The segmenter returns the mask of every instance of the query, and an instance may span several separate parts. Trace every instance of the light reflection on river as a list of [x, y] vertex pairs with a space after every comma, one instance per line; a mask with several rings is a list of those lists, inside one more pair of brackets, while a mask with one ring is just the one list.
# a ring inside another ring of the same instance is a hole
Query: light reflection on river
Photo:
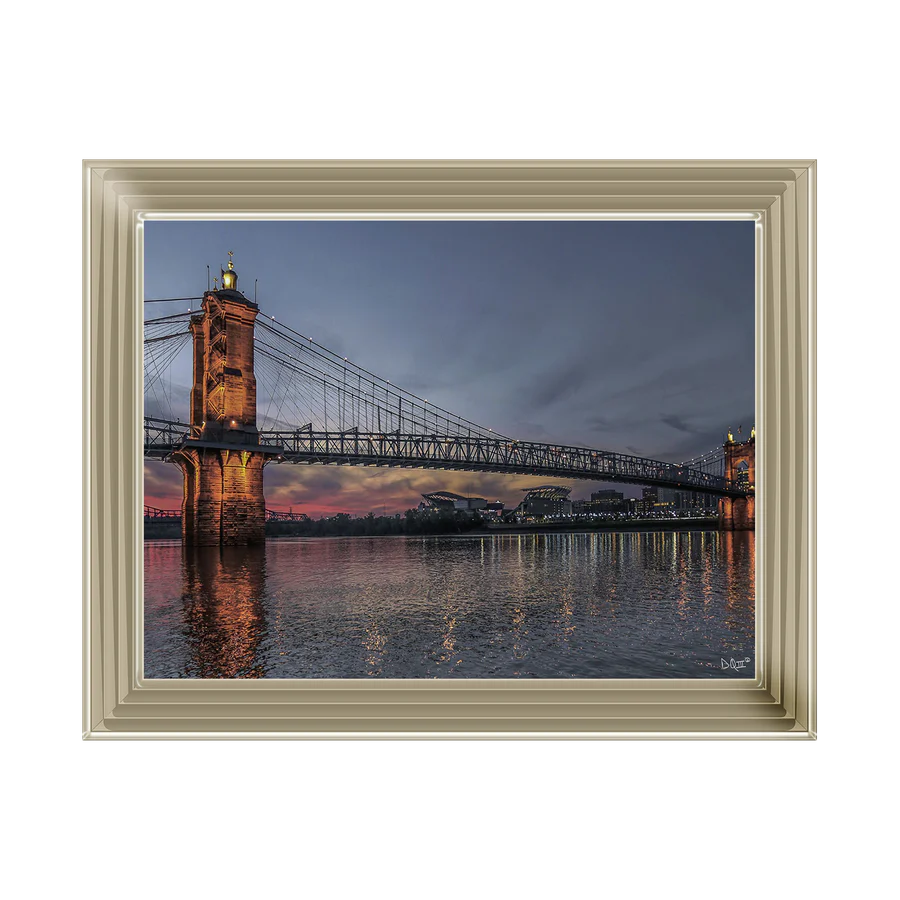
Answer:
[[[487, 677], [754, 677], [755, 537], [751, 532], [697, 532], [546, 534], [435, 537], [275, 539], [258, 548], [183, 548], [179, 541], [145, 541], [145, 676], [218, 678]], [[722, 669], [722, 660], [749, 660], [744, 669]]]

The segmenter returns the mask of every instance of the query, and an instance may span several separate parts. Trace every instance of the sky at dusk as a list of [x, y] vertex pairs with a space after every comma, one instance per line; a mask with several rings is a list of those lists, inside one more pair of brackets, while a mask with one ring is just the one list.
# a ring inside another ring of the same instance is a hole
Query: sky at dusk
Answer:
[[[216, 275], [232, 249], [240, 288], [251, 300], [257, 278], [260, 312], [275, 317], [337, 353], [444, 408], [516, 439], [565, 443], [680, 462], [720, 445], [729, 426], [748, 433], [754, 417], [754, 226], [753, 222], [451, 221], [145, 222], [145, 298], [200, 297], [207, 284], [207, 264]], [[418, 505], [422, 493], [443, 489], [516, 505], [527, 488], [547, 483], [546, 478], [432, 470], [269, 465], [265, 469], [266, 507], [319, 514], [399, 512]], [[188, 420], [190, 349], [186, 347], [171, 366], [165, 388], [172, 405], [148, 398], [145, 413]], [[145, 502], [164, 509], [181, 505], [182, 475], [175, 465], [145, 460]], [[572, 487], [573, 500], [614, 484], [581, 481], [554, 481]], [[190, 303], [146, 304], [145, 319], [189, 309]], [[258, 371], [260, 408], [267, 391]], [[638, 496], [640, 488], [624, 485], [625, 496]]]

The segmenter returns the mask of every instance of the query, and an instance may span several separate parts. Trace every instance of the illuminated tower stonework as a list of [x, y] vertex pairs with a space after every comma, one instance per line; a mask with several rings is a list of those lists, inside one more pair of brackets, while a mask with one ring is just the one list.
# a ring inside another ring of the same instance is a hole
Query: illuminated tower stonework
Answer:
[[719, 500], [719, 530], [751, 530], [755, 528], [755, 428], [748, 441], [735, 442], [730, 432], [724, 446], [725, 466], [725, 479], [734, 482], [748, 492], [743, 497], [724, 497]]
[[222, 270], [222, 288], [205, 292], [201, 312], [191, 318], [190, 327], [193, 338], [193, 384], [190, 397], [190, 436], [173, 456], [184, 475], [182, 526], [184, 543], [194, 545], [238, 545], [262, 542], [265, 537], [265, 503], [263, 489], [264, 462], [279, 450], [260, 446], [256, 421], [256, 381], [254, 373], [254, 324], [259, 308], [237, 289], [237, 274], [230, 260], [227, 270]]

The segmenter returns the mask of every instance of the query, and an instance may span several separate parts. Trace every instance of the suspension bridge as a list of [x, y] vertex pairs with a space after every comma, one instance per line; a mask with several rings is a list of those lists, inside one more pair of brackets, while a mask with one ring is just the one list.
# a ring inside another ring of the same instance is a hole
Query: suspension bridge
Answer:
[[[325, 465], [427, 468], [617, 482], [719, 495], [722, 527], [752, 527], [754, 440], [727, 443], [694, 460], [672, 463], [600, 449], [519, 440], [469, 420], [403, 388], [336, 353], [268, 314], [237, 290], [237, 275], [231, 262], [221, 272], [222, 284], [198, 297], [146, 302], [190, 302], [188, 311], [147, 318], [144, 323], [145, 410], [154, 411], [144, 419], [144, 457], [179, 464], [186, 478], [182, 520], [185, 539], [195, 543], [243, 543], [261, 539], [266, 513], [262, 491], [262, 467], [267, 464]], [[185, 422], [176, 414], [184, 404], [173, 396], [172, 363], [192, 343], [193, 347], [193, 380]]]

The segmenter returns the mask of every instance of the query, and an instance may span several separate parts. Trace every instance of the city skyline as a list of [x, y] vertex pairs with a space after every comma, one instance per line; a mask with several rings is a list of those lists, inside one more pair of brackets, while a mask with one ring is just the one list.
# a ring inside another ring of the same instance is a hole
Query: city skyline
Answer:
[[[198, 297], [206, 287], [206, 264], [215, 274], [232, 249], [242, 291], [253, 300], [255, 279], [259, 279], [259, 309], [400, 385], [498, 431], [521, 440], [554, 441], [679, 462], [720, 445], [726, 430], [752, 427], [754, 403], [754, 243], [752, 222], [151, 222], [145, 223], [145, 298]], [[268, 465], [264, 473], [267, 506], [311, 514], [394, 512], [416, 506], [424, 493], [443, 490], [516, 504], [525, 489], [547, 482], [547, 478], [441, 471]], [[145, 461], [145, 502], [165, 508], [181, 505], [182, 478], [175, 466]], [[157, 397], [147, 399], [147, 414], [187, 417], [191, 357], [187, 351], [170, 367], [168, 411]], [[562, 481], [579, 498], [612, 483]], [[185, 302], [147, 306], [147, 317], [189, 308]], [[265, 403], [265, 384], [260, 384], [260, 410]], [[640, 489], [619, 486], [629, 497]]]

